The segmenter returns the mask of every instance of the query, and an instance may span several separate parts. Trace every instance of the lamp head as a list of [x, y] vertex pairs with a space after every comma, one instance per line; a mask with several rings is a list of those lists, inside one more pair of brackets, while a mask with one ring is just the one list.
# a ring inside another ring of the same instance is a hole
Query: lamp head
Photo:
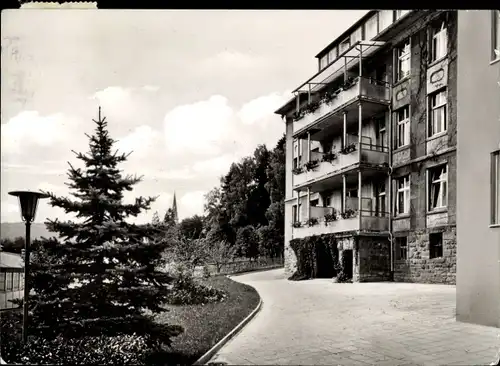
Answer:
[[49, 196], [40, 192], [24, 191], [14, 191], [9, 193], [10, 195], [18, 197], [19, 203], [20, 204], [22, 220], [30, 223], [34, 220], [36, 212], [39, 199], [49, 198]]

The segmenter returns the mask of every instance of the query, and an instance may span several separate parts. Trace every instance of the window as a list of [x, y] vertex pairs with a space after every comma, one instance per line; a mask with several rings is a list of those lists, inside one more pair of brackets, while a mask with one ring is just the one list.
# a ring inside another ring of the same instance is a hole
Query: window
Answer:
[[9, 272], [7, 272], [6, 275], [6, 290], [8, 291], [12, 291], [13, 287], [13, 273]]
[[328, 62], [329, 64], [333, 62], [337, 57], [337, 47], [334, 47], [333, 49], [329, 51], [328, 56]]
[[492, 56], [491, 54], [492, 60], [500, 59], [500, 10], [493, 10], [492, 13]]
[[492, 154], [491, 177], [491, 225], [500, 225], [500, 149]]
[[345, 40], [340, 43], [339, 48], [339, 55], [343, 53], [348, 49], [349, 49], [350, 45], [350, 40], [351, 39], [347, 38]]
[[411, 11], [409, 10], [397, 10], [395, 11], [396, 15], [396, 20], [399, 19]]
[[387, 137], [385, 121], [385, 116], [383, 117], [378, 118], [375, 120], [376, 126], [376, 140], [377, 150], [384, 151], [384, 147], [388, 146], [387, 145]]
[[408, 248], [407, 237], [397, 237], [395, 238], [396, 258], [398, 260], [407, 260], [408, 258]]
[[430, 259], [442, 257], [443, 255], [443, 236], [442, 232], [438, 232], [440, 233], [430, 233], [429, 236], [429, 255]]
[[376, 193], [375, 191], [376, 197], [376, 206], [375, 208], [377, 217], [385, 217], [386, 209], [386, 192], [385, 181], [381, 181], [383, 182], [378, 182], [378, 183], [375, 187]]
[[356, 188], [348, 188], [347, 191], [347, 195], [345, 196], [352, 198], [357, 198], [358, 196], [358, 189]]
[[396, 111], [397, 129], [397, 137], [396, 146], [397, 148], [409, 145], [410, 141], [410, 125], [409, 106], [406, 106]]
[[319, 199], [315, 199], [310, 201], [310, 206], [313, 207], [317, 207], [319, 204]]
[[400, 215], [401, 214], [408, 214], [410, 206], [410, 176], [408, 175], [397, 179], [397, 184], [396, 207], [396, 214]]
[[356, 42], [361, 40], [362, 38], [362, 27], [360, 27], [357, 29], [351, 34], [350, 39], [351, 40], [350, 44], [352, 45], [356, 43]]
[[5, 291], [6, 274], [7, 273], [0, 273], [0, 291]]
[[397, 56], [396, 65], [396, 73], [397, 81], [399, 81], [406, 77], [410, 75], [411, 53], [410, 40], [408, 39], [405, 43], [396, 49], [396, 58]]
[[365, 24], [365, 35], [364, 39], [366, 40], [370, 40], [374, 38], [378, 33], [378, 27], [377, 14], [376, 14], [368, 20]]
[[328, 64], [328, 55], [323, 56], [320, 60], [320, 70], [324, 69]]
[[387, 28], [393, 23], [394, 15], [393, 10], [382, 10], [378, 12], [379, 18], [379, 32], [381, 32]]
[[428, 201], [429, 211], [441, 208], [445, 208], [447, 205], [447, 164], [429, 169], [429, 203]]
[[444, 57], [447, 53], [447, 30], [445, 24], [445, 22], [441, 22], [439, 26], [432, 28], [431, 37], [432, 35], [431, 44], [431, 62], [438, 60]]
[[429, 98], [430, 102], [430, 109], [429, 132], [429, 137], [433, 136], [440, 133], [445, 132], [447, 128], [447, 90], [442, 90], [435, 93], [431, 94]]
[[20, 277], [19, 273], [13, 273], [13, 290], [19, 290], [20, 278]]
[[293, 223], [298, 222], [299, 220], [298, 212], [297, 207], [297, 205], [293, 205], [292, 208], [292, 217]]

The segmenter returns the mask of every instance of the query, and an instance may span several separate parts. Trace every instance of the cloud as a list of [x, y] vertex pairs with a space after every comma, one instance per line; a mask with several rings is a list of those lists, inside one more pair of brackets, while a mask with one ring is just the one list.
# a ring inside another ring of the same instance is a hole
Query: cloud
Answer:
[[117, 149], [122, 153], [128, 153], [133, 151], [132, 157], [136, 158], [142, 158], [146, 156], [148, 152], [150, 152], [155, 143], [157, 142], [158, 134], [151, 126], [143, 125], [136, 128], [129, 134], [122, 138], [117, 140], [115, 147]]
[[220, 144], [224, 144], [233, 134], [234, 113], [232, 109], [228, 104], [227, 98], [219, 95], [214, 95], [207, 100], [198, 102], [191, 104], [178, 106], [166, 114], [164, 121], [165, 144], [168, 152], [178, 154], [186, 153], [209, 154], [215, 154], [220, 152]]
[[42, 116], [36, 111], [23, 111], [13, 117], [6, 123], [1, 125], [2, 155], [13, 153], [15, 154], [29, 151], [29, 146], [34, 145], [44, 147], [50, 147], [56, 143], [66, 142], [71, 136], [74, 129], [78, 123], [76, 119], [65, 115], [61, 113], [52, 114], [47, 116]]
[[199, 191], [195, 191], [189, 192], [185, 194], [180, 198], [179, 203], [179, 216], [183, 218], [192, 216], [196, 214], [201, 215], [203, 214], [204, 198], [206, 191], [197, 190]]
[[291, 92], [288, 91], [280, 94], [276, 92], [271, 94], [259, 97], [244, 104], [238, 112], [239, 117], [244, 124], [252, 125], [261, 121], [274, 115], [274, 111], [278, 109], [282, 105], [289, 99], [291, 98]]
[[160, 88], [159, 86], [147, 85], [145, 85], [145, 86], [141, 88], [145, 91], [151, 92], [155, 92], [159, 90]]
[[229, 170], [230, 165], [239, 158], [234, 154], [226, 154], [214, 158], [201, 161], [195, 163], [192, 167], [192, 169], [196, 174], [207, 175], [207, 173], [211, 175], [219, 175], [225, 173]]
[[225, 70], [225, 72], [233, 72], [258, 68], [266, 65], [267, 63], [265, 58], [236, 51], [229, 51], [225, 50], [217, 54], [202, 61], [201, 66], [201, 70]]
[[18, 204], [6, 202], [2, 202], [1, 205], [1, 221], [4, 222], [12, 222], [16, 221], [16, 219], [21, 222], [20, 209]]

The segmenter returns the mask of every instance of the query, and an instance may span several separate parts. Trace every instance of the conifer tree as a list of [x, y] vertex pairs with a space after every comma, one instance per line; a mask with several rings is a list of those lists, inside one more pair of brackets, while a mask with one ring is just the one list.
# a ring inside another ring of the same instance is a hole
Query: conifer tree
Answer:
[[139, 225], [125, 220], [149, 209], [154, 197], [137, 197], [133, 203], [124, 203], [124, 192], [132, 190], [134, 185], [141, 181], [140, 177], [124, 175], [117, 165], [127, 160], [128, 155], [112, 151], [114, 141], [109, 135], [106, 122], [99, 107], [99, 118], [93, 135], [89, 137], [89, 151], [84, 154], [75, 152], [77, 159], [84, 163], [84, 169], [76, 168], [69, 163], [68, 175], [72, 198], [60, 197], [48, 191], [51, 206], [62, 208], [65, 213], [75, 214], [79, 222], [69, 221], [49, 220], [45, 223], [49, 231], [57, 233], [60, 238], [44, 239], [42, 243], [45, 260], [33, 263], [34, 274], [31, 281], [35, 294], [30, 298], [31, 322], [30, 333], [51, 337], [61, 335], [68, 337], [133, 334], [144, 336], [155, 344], [170, 344], [171, 338], [183, 331], [179, 326], [161, 325], [154, 322], [153, 315], [163, 312], [172, 277], [157, 270], [164, 265], [162, 254], [167, 244], [165, 239], [158, 241], [158, 229], [151, 224]]
[[156, 226], [160, 225], [160, 221], [159, 216], [157, 210], [153, 215], [152, 221], [152, 225], [155, 226]]

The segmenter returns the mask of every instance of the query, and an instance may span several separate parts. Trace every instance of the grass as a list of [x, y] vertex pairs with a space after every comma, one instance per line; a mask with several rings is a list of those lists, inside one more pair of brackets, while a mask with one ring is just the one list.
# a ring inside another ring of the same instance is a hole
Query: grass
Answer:
[[157, 316], [157, 322], [167, 322], [171, 324], [181, 325], [184, 329], [184, 333], [173, 339], [172, 349], [166, 354], [162, 355], [161, 364], [192, 364], [217, 343], [252, 312], [258, 304], [260, 299], [258, 293], [250, 286], [236, 282], [224, 276], [216, 276], [202, 281], [203, 283], [224, 290], [227, 294], [227, 298], [222, 302], [199, 305], [169, 306], [170, 311]]

